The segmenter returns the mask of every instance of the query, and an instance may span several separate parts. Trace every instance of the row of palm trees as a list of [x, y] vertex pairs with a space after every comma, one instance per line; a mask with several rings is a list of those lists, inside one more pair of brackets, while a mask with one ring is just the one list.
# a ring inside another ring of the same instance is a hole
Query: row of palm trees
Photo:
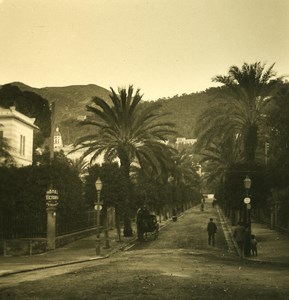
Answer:
[[[251, 64], [244, 63], [241, 68], [235, 66], [231, 66], [227, 75], [220, 75], [213, 78], [214, 81], [222, 85], [217, 91], [216, 95], [210, 100], [209, 107], [201, 114], [197, 123], [196, 133], [198, 140], [196, 147], [196, 151], [201, 155], [201, 163], [205, 166], [206, 172], [206, 180], [215, 190], [222, 190], [220, 197], [228, 198], [226, 203], [230, 205], [230, 201], [235, 202], [232, 198], [232, 193], [226, 195], [225, 186], [238, 172], [243, 176], [249, 173], [253, 176], [260, 171], [260, 166], [263, 166], [266, 174], [264, 155], [264, 146], [271, 135], [273, 128], [269, 123], [270, 115], [274, 100], [281, 88], [284, 84], [283, 77], [278, 77], [274, 69], [274, 64], [268, 67], [260, 62]], [[235, 186], [235, 189], [240, 189], [240, 187]]]
[[[122, 88], [116, 93], [112, 87], [110, 96], [111, 104], [98, 97], [92, 98], [92, 104], [87, 106], [87, 110], [92, 113], [91, 117], [80, 123], [83, 126], [88, 126], [92, 128], [91, 133], [78, 139], [75, 144], [77, 148], [74, 150], [85, 149], [83, 157], [90, 156], [90, 162], [93, 163], [99, 155], [104, 155], [105, 162], [112, 162], [118, 159], [123, 177], [129, 190], [132, 177], [139, 182], [150, 181], [150, 187], [152, 187], [151, 181], [153, 181], [155, 186], [160, 185], [167, 184], [169, 176], [173, 176], [176, 184], [188, 185], [192, 188], [198, 188], [198, 181], [195, 167], [187, 155], [183, 154], [178, 155], [177, 151], [174, 147], [170, 146], [169, 140], [175, 137], [175, 125], [164, 120], [164, 115], [160, 113], [160, 105], [156, 104], [148, 106], [144, 106], [140, 105], [142, 98], [139, 88], [135, 92], [132, 84], [128, 89]], [[132, 232], [129, 213], [131, 204], [130, 202], [129, 191], [126, 192], [127, 198], [124, 202], [124, 236], [131, 236]], [[159, 207], [156, 203], [154, 207]], [[155, 197], [156, 201], [159, 197]]]

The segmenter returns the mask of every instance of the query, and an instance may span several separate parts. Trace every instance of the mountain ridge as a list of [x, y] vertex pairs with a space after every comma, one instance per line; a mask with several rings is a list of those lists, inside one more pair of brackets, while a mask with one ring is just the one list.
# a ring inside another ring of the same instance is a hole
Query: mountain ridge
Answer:
[[[56, 125], [59, 126], [63, 138], [64, 144], [73, 144], [78, 137], [89, 134], [90, 128], [86, 127], [77, 126], [80, 119], [87, 115], [86, 105], [90, 104], [93, 97], [96, 96], [101, 98], [111, 104], [110, 96], [110, 91], [95, 84], [81, 85], [73, 85], [61, 87], [49, 87], [37, 88], [29, 86], [21, 82], [11, 82], [10, 85], [14, 85], [23, 91], [30, 91], [39, 95], [45, 99], [50, 103], [55, 101], [55, 117]], [[179, 137], [194, 138], [194, 129], [195, 123], [200, 112], [207, 107], [208, 101], [217, 88], [211, 88], [203, 92], [188, 94], [177, 95], [171, 98], [163, 98], [153, 101], [144, 101], [142, 105], [151, 105], [156, 102], [162, 104], [161, 112], [169, 114], [166, 120], [175, 123]]]

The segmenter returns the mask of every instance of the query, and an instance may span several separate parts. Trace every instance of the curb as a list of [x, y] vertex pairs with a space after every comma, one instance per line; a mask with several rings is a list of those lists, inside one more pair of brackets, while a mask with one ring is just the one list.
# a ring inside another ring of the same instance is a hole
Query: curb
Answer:
[[233, 239], [232, 227], [228, 224], [227, 220], [222, 211], [218, 206], [217, 210], [219, 215], [220, 221], [227, 243], [228, 243], [229, 251], [231, 250], [232, 252], [232, 247], [231, 249], [230, 244], [234, 246], [233, 247], [235, 251], [233, 252], [237, 253], [240, 258], [241, 259], [245, 262], [255, 263], [262, 264], [274, 264], [284, 266], [289, 266], [289, 263], [273, 261], [269, 260], [256, 259], [256, 257], [250, 257], [242, 256], [241, 252], [234, 238]]
[[[122, 245], [114, 249], [106, 255], [104, 256], [93, 257], [88, 259], [70, 261], [61, 263], [56, 263], [48, 265], [43, 266], [24, 269], [15, 271], [7, 272], [0, 274], [0, 278], [2, 277], [6, 277], [17, 274], [23, 273], [27, 273], [29, 272], [42, 270], [59, 267], [63, 266], [70, 265], [92, 261], [104, 259], [108, 258], [119, 251], [125, 251], [131, 248], [135, 245], [135, 243], [137, 240], [136, 236], [129, 241], [128, 241]], [[159, 231], [169, 225], [172, 221], [173, 220], [169, 219], [164, 221], [162, 226], [160, 225]], [[183, 218], [183, 214], [179, 216]]]
[[217, 211], [219, 216], [221, 225], [229, 248], [229, 251], [237, 253], [240, 258], [242, 257], [240, 250], [238, 246], [233, 237], [232, 229], [229, 225], [226, 218], [223, 213], [221, 209], [218, 207], [217, 206]]

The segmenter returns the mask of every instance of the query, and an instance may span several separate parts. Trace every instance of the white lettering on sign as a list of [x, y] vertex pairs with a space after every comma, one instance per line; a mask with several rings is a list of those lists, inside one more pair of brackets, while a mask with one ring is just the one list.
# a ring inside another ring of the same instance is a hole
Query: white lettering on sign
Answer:
[[58, 190], [54, 189], [50, 189], [46, 191], [46, 194], [58, 194]]
[[59, 199], [58, 195], [46, 195], [46, 200], [58, 200]]

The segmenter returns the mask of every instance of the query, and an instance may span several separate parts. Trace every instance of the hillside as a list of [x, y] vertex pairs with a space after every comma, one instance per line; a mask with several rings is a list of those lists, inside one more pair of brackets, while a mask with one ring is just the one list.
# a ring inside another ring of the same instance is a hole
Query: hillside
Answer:
[[[50, 102], [55, 101], [56, 105], [56, 124], [58, 125], [63, 136], [63, 140], [65, 144], [73, 143], [77, 138], [89, 132], [89, 128], [78, 127], [79, 119], [87, 114], [86, 109], [86, 105], [90, 103], [92, 97], [96, 96], [100, 97], [109, 102], [109, 91], [103, 88], [93, 84], [87, 85], [77, 85], [62, 87], [56, 87], [34, 88], [18, 82], [15, 82], [10, 84], [12, 84], [24, 91], [31, 91], [41, 96]], [[206, 108], [209, 98], [215, 93], [215, 89], [212, 88], [200, 93], [193, 93], [189, 95], [176, 96], [169, 99], [160, 99], [156, 101], [162, 104], [162, 111], [168, 113], [167, 120], [176, 124], [176, 128], [180, 137], [194, 138], [194, 128], [197, 116]], [[143, 105], [152, 105], [152, 102], [143, 102]]]
[[36, 93], [50, 102], [55, 102], [55, 117], [56, 125], [59, 126], [62, 134], [64, 143], [67, 144], [73, 143], [77, 137], [81, 136], [87, 133], [87, 128], [77, 126], [79, 119], [87, 114], [85, 106], [91, 102], [92, 97], [97, 96], [105, 100], [110, 101], [109, 95], [110, 91], [96, 85], [91, 84], [89, 85], [77, 85], [62, 87], [51, 87], [37, 88], [31, 87], [19, 82], [14, 82], [10, 85], [15, 85], [23, 91], [30, 91]]

